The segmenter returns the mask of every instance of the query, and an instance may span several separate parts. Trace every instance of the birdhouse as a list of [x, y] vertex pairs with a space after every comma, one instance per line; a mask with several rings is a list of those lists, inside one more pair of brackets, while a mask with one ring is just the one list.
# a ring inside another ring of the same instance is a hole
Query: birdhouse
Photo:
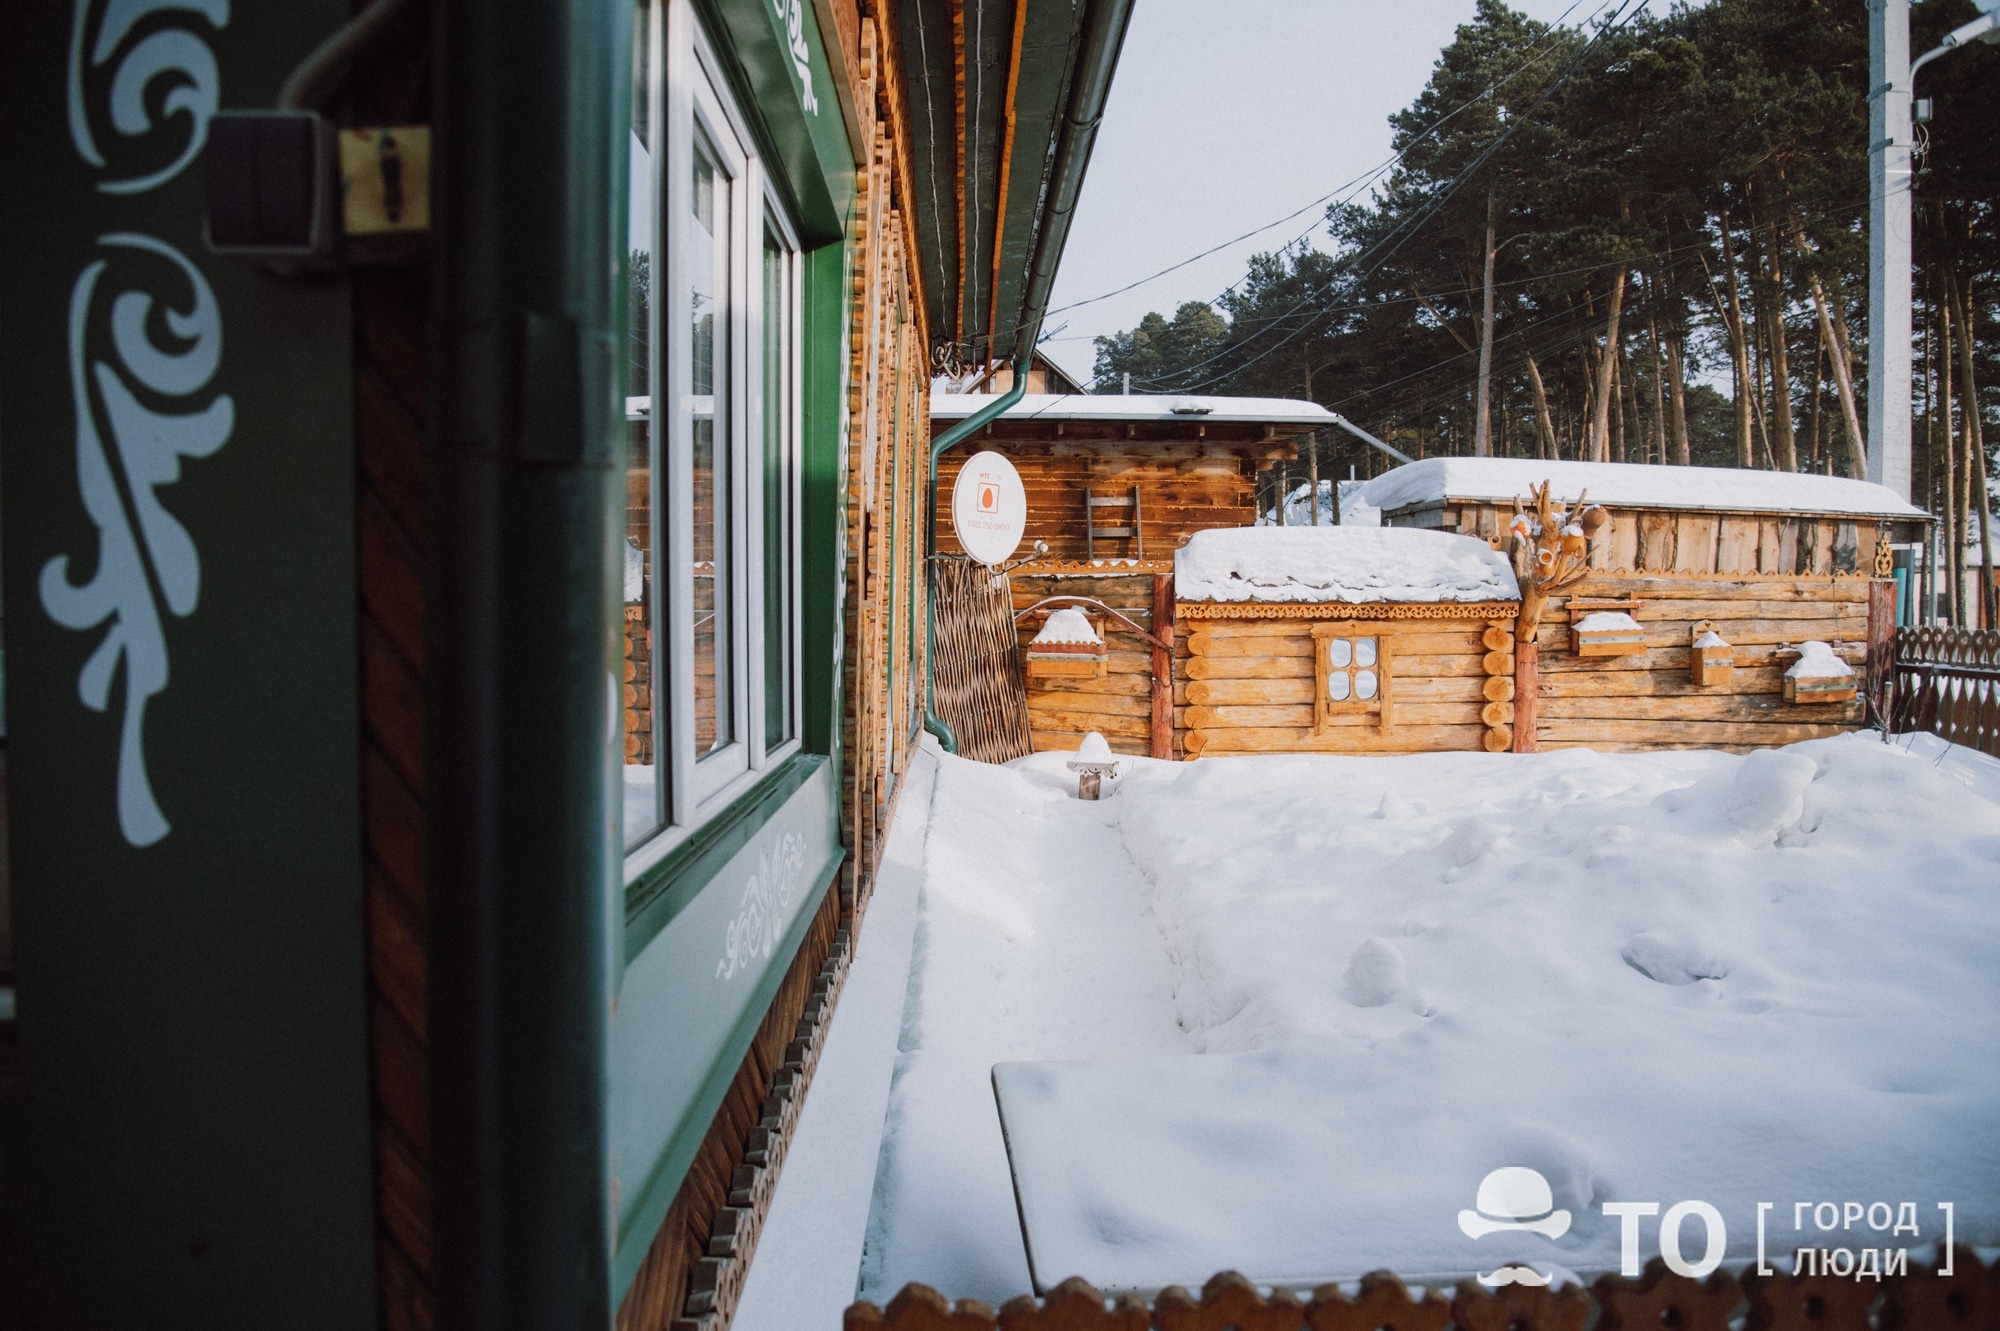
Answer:
[[1107, 649], [1105, 641], [1081, 609], [1066, 607], [1054, 611], [1029, 645], [1026, 655], [1026, 674], [1031, 678], [1068, 677], [1103, 678], [1107, 669]]
[[1694, 626], [1690, 654], [1690, 667], [1692, 680], [1696, 685], [1706, 687], [1729, 686], [1733, 681], [1734, 649], [1706, 620]]
[[1787, 702], [1804, 704], [1847, 702], [1857, 697], [1857, 679], [1854, 669], [1837, 655], [1828, 643], [1821, 641], [1806, 641], [1799, 646], [1800, 659], [1787, 669], [1783, 681], [1783, 696]]
[[1076, 758], [1065, 763], [1069, 770], [1079, 774], [1078, 798], [1084, 800], [1096, 800], [1100, 798], [1102, 781], [1107, 776], [1115, 778], [1121, 762], [1114, 758], [1107, 742], [1099, 732], [1091, 731], [1086, 735], [1077, 752]]
[[1616, 611], [1595, 611], [1572, 623], [1571, 636], [1572, 650], [1580, 657], [1611, 657], [1639, 654], [1648, 650], [1643, 628], [1630, 614]]

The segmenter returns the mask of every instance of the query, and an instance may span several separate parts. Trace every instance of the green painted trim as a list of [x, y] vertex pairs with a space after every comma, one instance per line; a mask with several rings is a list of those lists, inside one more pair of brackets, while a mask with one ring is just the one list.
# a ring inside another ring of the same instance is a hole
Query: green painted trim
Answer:
[[[855, 165], [821, 33], [810, 3], [799, 0], [694, 0], [723, 58], [737, 101], [759, 144], [774, 182], [808, 246], [842, 240], [855, 198]], [[808, 54], [812, 96], [809, 109], [786, 28], [794, 14]]]
[[846, 544], [847, 424], [846, 386], [849, 255], [847, 246], [828, 246], [804, 256], [802, 402], [803, 409], [801, 550], [802, 560], [802, 736], [805, 749], [840, 760]]
[[[632, 1223], [618, 1236], [611, 1266], [615, 1300], [621, 1300], [640, 1268], [703, 1140], [723, 1101], [797, 954], [829, 891], [835, 886], [844, 857], [837, 849], [829, 862], [821, 866], [812, 880], [820, 884], [796, 916], [778, 950], [782, 963], [774, 959], [759, 979], [753, 995], [730, 1034], [725, 1055], [708, 1072], [682, 1123], [700, 1128], [676, 1132], [644, 1188], [642, 1199], [632, 1212]], [[838, 789], [832, 795], [837, 809]]]
[[763, 827], [828, 759], [822, 754], [797, 753], [695, 830], [680, 846], [625, 886], [624, 960], [628, 965], [707, 885], [742, 847], [752, 841]]

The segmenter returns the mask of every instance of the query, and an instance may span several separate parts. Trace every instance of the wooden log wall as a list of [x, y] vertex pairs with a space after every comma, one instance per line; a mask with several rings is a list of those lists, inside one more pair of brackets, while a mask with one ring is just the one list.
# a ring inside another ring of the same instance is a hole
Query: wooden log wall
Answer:
[[[1145, 558], [1168, 559], [1197, 530], [1252, 525], [1255, 462], [1247, 457], [1202, 457], [1196, 444], [1160, 444], [1153, 455], [1108, 455], [1105, 445], [1082, 443], [1021, 443], [993, 437], [977, 437], [940, 458], [941, 500], [940, 551], [960, 552], [949, 518], [949, 496], [959, 468], [971, 453], [990, 448], [1008, 456], [1020, 473], [1026, 490], [1028, 519], [1022, 545], [1025, 553], [1038, 540], [1048, 543], [1048, 561], [1083, 561], [1091, 551], [1086, 535], [1085, 487], [1100, 499], [1136, 496]], [[1141, 542], [1135, 537], [1108, 537], [1094, 541], [1094, 556], [1111, 559], [1139, 558]], [[1100, 506], [1096, 522], [1099, 527], [1129, 526], [1134, 505]]]
[[[1174, 647], [1176, 757], [1267, 752], [1400, 753], [1483, 749], [1491, 730], [1512, 723], [1512, 603], [1465, 605], [1277, 605], [1257, 608], [1181, 603]], [[1314, 728], [1315, 672], [1313, 624], [1349, 621], [1366, 624], [1392, 643], [1390, 671], [1393, 711], [1388, 727], [1366, 713], [1336, 714], [1317, 735]], [[1506, 644], [1505, 655], [1488, 645], [1488, 633]]]
[[[1590, 544], [1590, 566], [1606, 572], [1656, 572], [1732, 573], [1786, 576], [1866, 572], [1873, 567], [1880, 533], [1877, 522], [1774, 514], [1738, 514], [1607, 507], [1608, 521]], [[1438, 513], [1444, 529], [1501, 543], [1513, 514], [1512, 505], [1448, 503]], [[1412, 525], [1400, 518], [1395, 525]]]
[[[1074, 751], [1089, 731], [1102, 733], [1114, 752], [1142, 756], [1149, 754], [1152, 729], [1152, 647], [1113, 621], [1094, 616], [1108, 645], [1106, 674], [1102, 678], [1068, 677], [1027, 679], [1027, 695], [1034, 751]], [[1171, 560], [1124, 564], [1108, 570], [1075, 563], [1043, 562], [1021, 566], [1012, 573], [1013, 599], [1017, 612], [1049, 596], [1087, 596], [1117, 609], [1141, 626], [1152, 630], [1154, 576], [1172, 573]], [[1023, 651], [1045, 620], [1039, 613], [1020, 620], [1017, 629]]]
[[[1537, 739], [1539, 749], [1582, 747], [1615, 750], [1717, 748], [1740, 752], [1835, 734], [1863, 725], [1863, 703], [1791, 704], [1782, 699], [1782, 673], [1798, 656], [1782, 650], [1808, 640], [1825, 640], [1859, 673], [1867, 663], [1869, 578], [1847, 575], [1752, 577], [1681, 573], [1670, 575], [1603, 574], [1590, 576], [1551, 600], [1537, 636], [1540, 661]], [[1570, 650], [1570, 621], [1592, 608], [1577, 602], [1635, 599], [1628, 612], [1645, 628], [1647, 651], [1629, 656], [1582, 658]], [[1723, 686], [1695, 685], [1689, 663], [1693, 627], [1706, 620], [1734, 649], [1733, 679]]]
[[921, 554], [928, 475], [928, 367], [912, 229], [907, 222], [890, 91], [898, 85], [873, 14], [862, 14], [856, 24], [863, 106], [875, 107], [871, 165], [857, 173], [855, 259], [850, 311], [849, 417], [845, 527], [849, 554], [844, 608], [843, 705], [843, 821], [850, 853], [841, 888], [849, 912], [863, 910], [886, 836], [901, 778], [921, 733], [925, 603]]

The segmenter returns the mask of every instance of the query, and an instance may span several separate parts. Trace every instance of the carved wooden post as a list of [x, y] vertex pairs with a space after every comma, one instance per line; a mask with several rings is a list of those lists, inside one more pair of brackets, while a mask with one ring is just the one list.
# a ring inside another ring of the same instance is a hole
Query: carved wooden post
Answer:
[[1517, 753], [1537, 752], [1539, 672], [1539, 649], [1536, 640], [1517, 637], [1515, 652], [1513, 751]]
[[1174, 629], [1174, 608], [1173, 574], [1154, 575], [1151, 623], [1153, 634], [1160, 641], [1151, 648], [1151, 708], [1150, 757], [1170, 760], [1173, 755], [1172, 694], [1172, 659], [1170, 650]]
[[1865, 681], [1868, 696], [1877, 710], [1884, 732], [1888, 732], [1893, 709], [1894, 651], [1896, 608], [1896, 589], [1893, 580], [1878, 579], [1871, 582], [1868, 590], [1867, 611]]

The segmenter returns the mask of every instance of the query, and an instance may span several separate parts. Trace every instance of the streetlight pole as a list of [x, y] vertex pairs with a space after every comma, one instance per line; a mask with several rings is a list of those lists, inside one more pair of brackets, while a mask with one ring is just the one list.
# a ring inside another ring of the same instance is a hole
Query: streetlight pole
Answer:
[[1887, 486], [1908, 501], [1911, 495], [1911, 376], [1912, 298], [1911, 203], [1912, 81], [1916, 70], [1969, 41], [2000, 42], [2000, 0], [1972, 0], [1983, 16], [1948, 33], [1940, 45], [1911, 64], [1909, 52], [1909, 0], [1867, 0], [1870, 17], [1869, 133], [1870, 207], [1869, 354], [1867, 456], [1868, 479]]
[[1870, 199], [1869, 230], [1870, 260], [1868, 323], [1869, 347], [1867, 457], [1868, 479], [1888, 487], [1908, 501], [1911, 491], [1911, 104], [1909, 54], [1909, 0], [1868, 0], [1870, 23], [1869, 126]]

